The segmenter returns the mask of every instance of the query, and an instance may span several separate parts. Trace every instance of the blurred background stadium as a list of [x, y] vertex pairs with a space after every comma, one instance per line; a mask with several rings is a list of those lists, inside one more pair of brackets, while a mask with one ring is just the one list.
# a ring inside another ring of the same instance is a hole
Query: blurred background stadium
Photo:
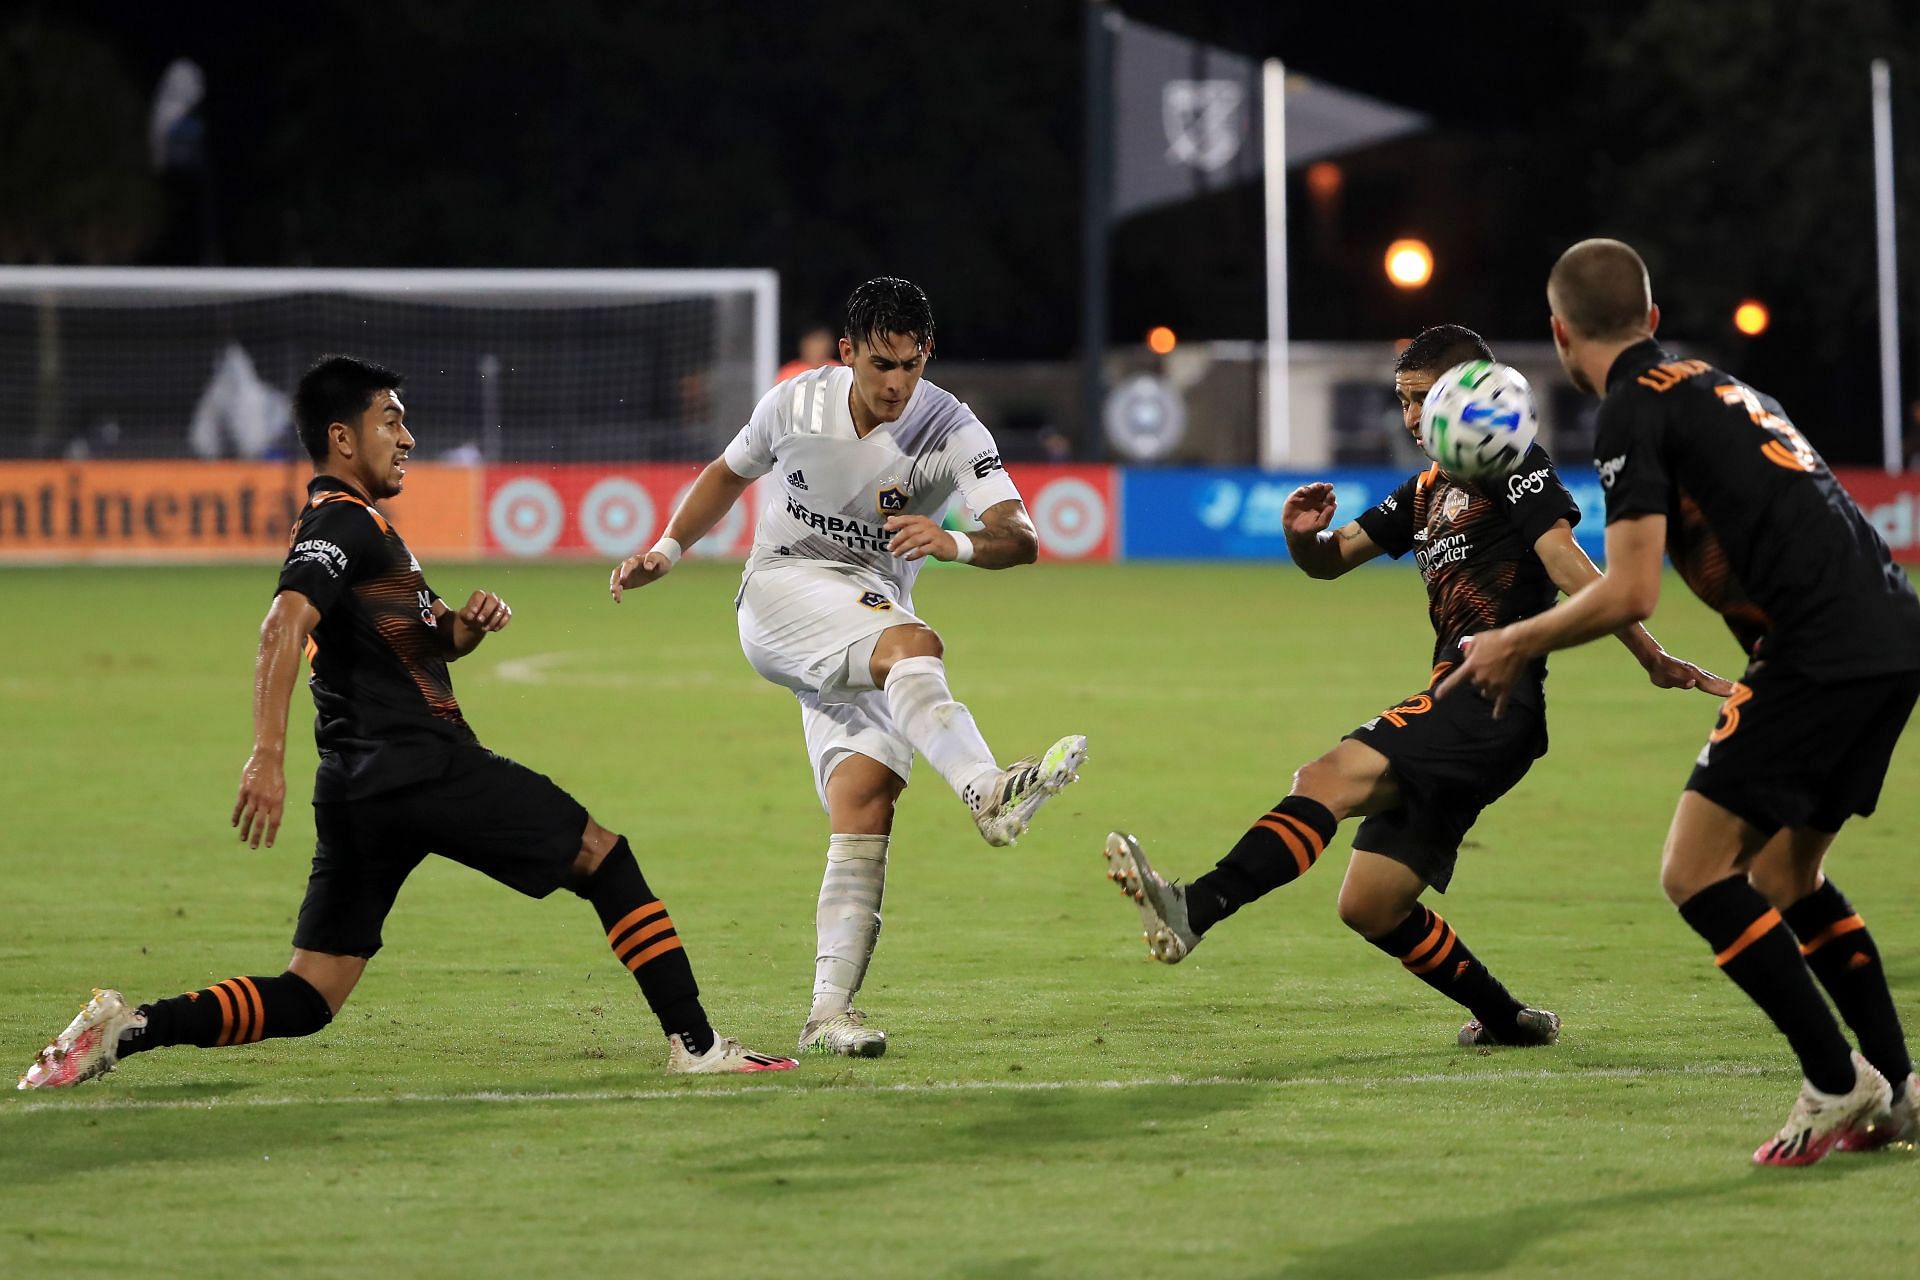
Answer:
[[[225, 557], [271, 546], [298, 476], [285, 395], [321, 348], [372, 354], [409, 373], [422, 442], [405, 527], [433, 555], [620, 555], [653, 537], [694, 462], [712, 455], [860, 278], [903, 273], [928, 289], [941, 325], [936, 379], [972, 403], [1025, 475], [1055, 558], [1281, 556], [1276, 498], [1299, 472], [1336, 476], [1352, 510], [1411, 462], [1385, 373], [1395, 345], [1429, 322], [1476, 327], [1537, 383], [1547, 444], [1581, 473], [1592, 411], [1565, 383], [1546, 343], [1541, 280], [1558, 250], [1589, 233], [1628, 238], [1649, 257], [1668, 340], [1771, 389], [1861, 496], [1904, 556], [1920, 554], [1915, 486], [1889, 477], [1920, 451], [1910, 217], [1881, 242], [1876, 193], [1920, 182], [1920, 9], [1892, 0], [1645, 0], [1581, 11], [1508, 2], [1377, 16], [1308, 6], [1047, 1], [992, 10], [732, 9], [558, 0], [534, 9], [389, 4], [141, 6], [25, 3], [0, 26], [0, 559]], [[1874, 64], [1887, 69], [1885, 165], [1876, 183]]]
[[[246, 740], [253, 633], [306, 476], [286, 398], [314, 355], [344, 349], [403, 370], [418, 450], [393, 516], [443, 592], [496, 587], [520, 608], [514, 630], [458, 670], [462, 700], [488, 741], [549, 771], [645, 839], [729, 1029], [779, 1045], [805, 983], [820, 820], [786, 701], [737, 657], [728, 563], [689, 564], [639, 612], [604, 605], [605, 568], [656, 537], [683, 489], [868, 276], [903, 274], [927, 289], [940, 327], [932, 377], [979, 411], [1033, 510], [1048, 565], [1007, 576], [936, 570], [922, 586], [995, 734], [1044, 742], [1070, 714], [1094, 739], [1093, 763], [1055, 827], [994, 858], [935, 796], [909, 795], [873, 998], [894, 1015], [895, 1054], [852, 1071], [811, 1062], [788, 1085], [735, 1092], [657, 1078], [657, 1042], [575, 903], [521, 904], [455, 867], [423, 869], [362, 992], [322, 1038], [144, 1060], [84, 1093], [0, 1108], [0, 1274], [472, 1275], [662, 1263], [688, 1275], [801, 1266], [890, 1274], [1629, 1275], [1910, 1274], [1912, 1164], [1834, 1160], [1790, 1187], [1739, 1163], [1798, 1077], [1658, 896], [1654, 869], [1669, 806], [1713, 709], [1698, 694], [1655, 696], [1610, 646], [1555, 656], [1555, 754], [1480, 826], [1456, 909], [1570, 1016], [1551, 1058], [1458, 1051], [1451, 1022], [1336, 924], [1331, 871], [1174, 974], [1138, 964], [1131, 915], [1097, 876], [1106, 828], [1138, 821], [1196, 866], [1312, 754], [1428, 673], [1420, 587], [1404, 565], [1327, 588], [1285, 568], [1280, 504], [1301, 479], [1333, 478], [1354, 513], [1416, 465], [1391, 394], [1391, 357], [1423, 325], [1468, 324], [1528, 374], [1596, 555], [1603, 499], [1587, 458], [1592, 409], [1564, 381], [1547, 339], [1544, 277], [1562, 248], [1592, 234], [1628, 239], [1649, 259], [1666, 340], [1776, 393], [1909, 565], [1920, 557], [1920, 7], [1909, 0], [1643, 0], [1412, 5], [1046, 0], [1018, 4], [196, 3], [18, 0], [0, 7], [0, 972], [0, 1047], [21, 1065], [96, 982], [149, 997], [277, 958], [313, 831], [299, 803], [271, 860], [236, 855], [225, 823]], [[1878, 818], [1847, 837], [1911, 1027], [1920, 900], [1908, 892], [1920, 795], [1909, 740]], [[1654, 628], [1671, 647], [1716, 668], [1738, 662], [1724, 629], [1670, 577]], [[745, 503], [696, 552], [735, 561], [752, 541]], [[288, 775], [298, 798], [312, 757], [298, 730]]]

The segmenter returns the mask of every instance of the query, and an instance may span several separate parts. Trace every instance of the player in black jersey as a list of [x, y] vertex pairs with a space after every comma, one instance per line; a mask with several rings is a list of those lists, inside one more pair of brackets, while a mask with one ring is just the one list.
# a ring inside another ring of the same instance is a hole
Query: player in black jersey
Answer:
[[[1826, 853], [1847, 817], [1872, 813], [1896, 742], [1920, 693], [1920, 600], [1878, 534], [1774, 399], [1703, 361], [1675, 357], [1652, 339], [1659, 319], [1642, 259], [1618, 240], [1588, 240], [1567, 250], [1547, 284], [1555, 343], [1576, 386], [1603, 399], [1594, 451], [1607, 497], [1607, 576], [1601, 584], [1525, 623], [1479, 636], [1454, 677], [1494, 695], [1547, 652], [1581, 643], [1652, 614], [1659, 596], [1662, 548], [1695, 594], [1721, 614], [1750, 660], [1693, 767], [1669, 830], [1661, 867], [1662, 888], [1715, 953], [1715, 963], [1769, 1015], [1798, 1056], [1806, 1082], [1785, 1125], [1753, 1154], [1757, 1164], [1811, 1164], [1835, 1147], [1859, 1150], [1920, 1138], [1915, 1112], [1920, 1090], [1875, 944], [1859, 915], [1822, 871]], [[1860, 1044], [1854, 1054], [1815, 984], [1825, 987]]]
[[324, 357], [302, 378], [295, 400], [296, 419], [316, 469], [262, 630], [253, 693], [255, 739], [231, 820], [246, 844], [274, 844], [285, 803], [284, 755], [289, 702], [303, 650], [311, 660], [319, 763], [314, 792], [317, 848], [286, 971], [275, 976], [237, 977], [185, 995], [130, 1008], [116, 991], [101, 990], [20, 1079], [21, 1089], [72, 1086], [110, 1070], [128, 1054], [171, 1045], [222, 1046], [317, 1033], [337, 1014], [381, 944], [381, 928], [407, 875], [431, 852], [461, 863], [533, 898], [567, 887], [595, 907], [617, 957], [631, 970], [669, 1040], [669, 1070], [683, 1074], [780, 1070], [798, 1065], [790, 1058], [758, 1054], [713, 1033], [687, 955], [666, 909], [649, 888], [625, 838], [602, 827], [552, 780], [483, 749], [460, 711], [447, 669], [513, 617], [499, 596], [478, 590], [456, 611], [434, 592], [400, 536], [374, 504], [401, 492], [413, 439], [406, 425], [398, 375], [362, 360]]
[[[1433, 671], [1425, 688], [1376, 716], [1295, 774], [1291, 793], [1255, 824], [1213, 869], [1186, 886], [1170, 883], [1150, 866], [1133, 836], [1115, 831], [1107, 842], [1108, 875], [1138, 902], [1151, 956], [1175, 964], [1220, 920], [1311, 868], [1347, 816], [1362, 816], [1337, 908], [1346, 924], [1472, 1015], [1457, 1037], [1462, 1045], [1552, 1043], [1561, 1025], [1554, 1013], [1522, 1005], [1421, 898], [1427, 888], [1446, 891], [1462, 839], [1484, 807], [1512, 788], [1547, 749], [1543, 662], [1535, 663], [1503, 709], [1476, 697], [1437, 703], [1433, 687], [1460, 658], [1462, 637], [1548, 609], [1559, 590], [1577, 593], [1600, 575], [1570, 534], [1581, 514], [1544, 451], [1535, 446], [1512, 477], [1474, 486], [1434, 467], [1406, 481], [1380, 503], [1336, 531], [1330, 531], [1336, 504], [1331, 484], [1303, 485], [1285, 503], [1283, 519], [1293, 560], [1310, 576], [1331, 579], [1384, 553], [1397, 558], [1411, 551], [1427, 585], [1434, 634]], [[1418, 441], [1421, 406], [1438, 376], [1462, 360], [1493, 358], [1487, 345], [1473, 331], [1447, 324], [1422, 331], [1395, 361], [1395, 387], [1407, 429]], [[1729, 689], [1726, 683], [1668, 654], [1637, 624], [1620, 636], [1659, 687]]]

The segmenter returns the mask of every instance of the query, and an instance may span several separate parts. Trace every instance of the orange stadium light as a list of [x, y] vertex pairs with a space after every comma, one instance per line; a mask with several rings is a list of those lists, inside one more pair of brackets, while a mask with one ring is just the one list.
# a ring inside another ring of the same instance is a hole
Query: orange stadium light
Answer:
[[1746, 336], [1753, 337], [1758, 336], [1766, 331], [1770, 323], [1770, 311], [1764, 304], [1754, 299], [1745, 299], [1736, 307], [1733, 318], [1736, 329]]
[[1429, 246], [1421, 240], [1408, 238], [1394, 241], [1388, 248], [1384, 260], [1386, 273], [1393, 284], [1402, 289], [1416, 289], [1424, 286], [1432, 278], [1433, 258]]
[[1161, 325], [1150, 329], [1146, 336], [1146, 345], [1157, 355], [1168, 355], [1176, 348], [1178, 340], [1174, 331], [1169, 326]]

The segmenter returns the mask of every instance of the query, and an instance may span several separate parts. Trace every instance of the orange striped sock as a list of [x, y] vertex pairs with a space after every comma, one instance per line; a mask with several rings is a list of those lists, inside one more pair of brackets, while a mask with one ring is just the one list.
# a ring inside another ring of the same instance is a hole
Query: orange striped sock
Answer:
[[1856, 1082], [1850, 1047], [1818, 989], [1793, 934], [1763, 896], [1753, 889], [1743, 874], [1735, 874], [1700, 891], [1678, 907], [1684, 919], [1714, 949], [1716, 965], [1764, 1011], [1793, 1046], [1807, 1080], [1824, 1093], [1845, 1093]]
[[711, 1047], [715, 1037], [698, 997], [698, 988], [688, 956], [667, 909], [650, 890], [625, 838], [620, 836], [593, 876], [577, 891], [595, 907], [616, 958], [633, 973], [646, 1000], [668, 1035], [679, 1035], [692, 1053], [699, 1054]]
[[310, 984], [291, 971], [273, 977], [245, 976], [230, 978], [211, 987], [141, 1006], [147, 1022], [123, 1039], [123, 1054], [184, 1043], [206, 1048], [255, 1043], [258, 1039], [309, 1035], [325, 1027], [333, 1016], [326, 1002]]
[[1369, 939], [1375, 946], [1401, 961], [1406, 970], [1443, 995], [1468, 1009], [1498, 1039], [1506, 1034], [1523, 1006], [1457, 936], [1449, 922], [1423, 904], [1418, 904], [1401, 923], [1382, 935]]
[[1190, 926], [1202, 934], [1214, 924], [1275, 889], [1304, 875], [1322, 854], [1337, 829], [1337, 821], [1325, 805], [1304, 796], [1290, 795], [1254, 823], [1216, 867], [1189, 884], [1187, 901]]
[[1863, 1056], [1896, 1086], [1913, 1071], [1912, 1061], [1876, 944], [1864, 921], [1830, 879], [1816, 890], [1784, 910], [1781, 917], [1800, 941], [1800, 950], [1808, 966], [1855, 1035]]

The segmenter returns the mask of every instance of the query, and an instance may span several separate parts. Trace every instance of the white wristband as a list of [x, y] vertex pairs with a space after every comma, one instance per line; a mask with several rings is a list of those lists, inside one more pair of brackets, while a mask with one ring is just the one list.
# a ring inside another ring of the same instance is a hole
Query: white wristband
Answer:
[[683, 549], [680, 543], [674, 538], [662, 536], [650, 550], [665, 557], [670, 565], [677, 564], [683, 554]]
[[956, 551], [953, 559], [955, 563], [968, 563], [972, 561], [974, 553], [974, 548], [971, 538], [965, 533], [958, 530], [948, 530], [956, 545]]

